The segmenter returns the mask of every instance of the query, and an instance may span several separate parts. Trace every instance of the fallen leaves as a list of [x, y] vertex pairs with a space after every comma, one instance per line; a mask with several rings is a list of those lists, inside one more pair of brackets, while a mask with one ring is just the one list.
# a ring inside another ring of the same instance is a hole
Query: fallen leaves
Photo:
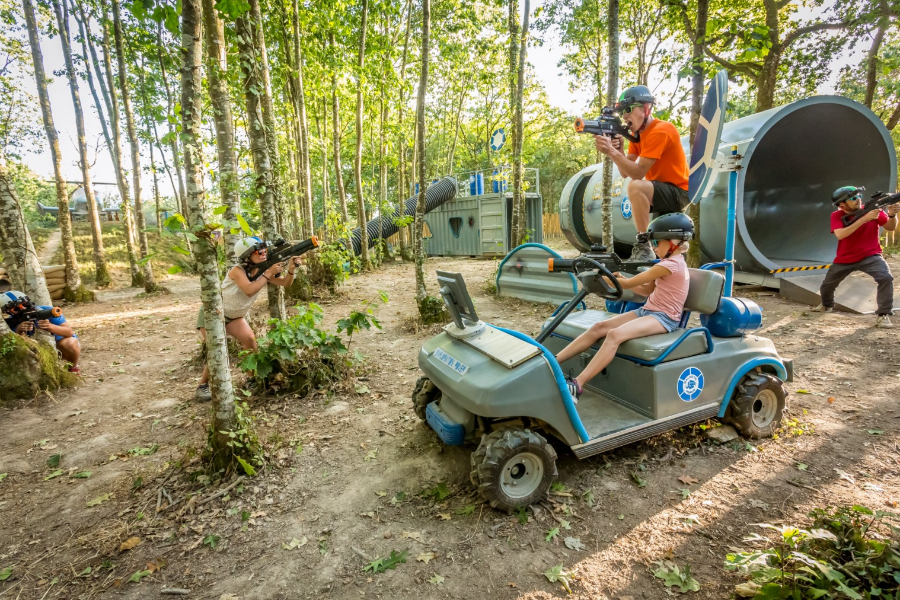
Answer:
[[677, 587], [679, 592], [684, 593], [691, 591], [699, 591], [700, 587], [699, 582], [691, 576], [689, 565], [685, 565], [683, 572], [675, 563], [668, 561], [658, 561], [654, 564], [660, 565], [657, 569], [652, 571], [653, 575], [662, 580], [667, 588], [672, 588]]
[[699, 479], [692, 477], [688, 475], [683, 475], [677, 479], [686, 485], [690, 485], [694, 484], [699, 483]]
[[286, 543], [282, 543], [282, 548], [288, 550], [292, 550], [297, 548], [302, 547], [308, 543], [308, 539], [305, 535], [302, 539], [293, 538], [290, 542]]
[[400, 564], [405, 563], [409, 553], [407, 550], [402, 551], [398, 553], [394, 550], [392, 550], [387, 558], [380, 558], [371, 562], [364, 567], [364, 572], [382, 573], [390, 569], [395, 569]]
[[807, 471], [808, 469], [808, 465], [803, 463], [798, 463], [796, 466], [797, 469], [803, 471]]
[[431, 583], [435, 585], [441, 585], [445, 582], [445, 577], [442, 576], [436, 573], [435, 573], [433, 577], [429, 579], [429, 583]]
[[83, 471], [74, 474], [70, 477], [77, 479], [86, 479], [91, 477], [93, 472], [89, 471]]
[[218, 544], [221, 538], [222, 537], [215, 535], [211, 534], [206, 536], [203, 540], [202, 544], [214, 549]]
[[579, 538], [569, 537], [564, 538], [564, 543], [566, 547], [572, 550], [580, 551], [585, 549], [584, 545]]
[[62, 470], [57, 470], [51, 473], [46, 477], [42, 480], [47, 481], [53, 479], [63, 474], [65, 472]]
[[401, 533], [402, 537], [406, 539], [411, 539], [416, 541], [420, 541], [421, 537], [421, 532], [413, 532], [405, 531]]
[[54, 454], [47, 458], [46, 464], [50, 468], [55, 468], [59, 466], [61, 459], [61, 454]]
[[135, 547], [140, 544], [141, 544], [142, 540], [138, 537], [131, 537], [121, 544], [119, 548], [119, 552], [127, 551]]
[[90, 500], [86, 504], [86, 506], [89, 507], [97, 506], [110, 499], [110, 495], [111, 494], [107, 493]]
[[152, 574], [150, 570], [139, 570], [132, 575], [128, 580], [128, 582], [138, 583], [144, 578]]
[[416, 557], [416, 561], [421, 562], [428, 564], [430, 560], [435, 559], [437, 555], [433, 552], [426, 552], [420, 554]]
[[4, 581], [7, 580], [11, 576], [13, 571], [13, 567], [5, 567], [7, 568], [0, 569], [0, 581]]
[[451, 517], [450, 513], [438, 513], [438, 517], [442, 520], [447, 521], [451, 520], [452, 517]]
[[0, 473], [0, 482], [1, 482], [7, 477], [8, 473]]
[[548, 531], [545, 537], [545, 541], [549, 542], [559, 535], [560, 529], [558, 526], [553, 528]]
[[569, 585], [570, 579], [574, 578], [574, 572], [566, 572], [562, 563], [547, 570], [543, 575], [552, 583], [560, 582], [569, 594], [573, 593]]
[[884, 431], [879, 429], [868, 429], [867, 432], [871, 435], [880, 435], [884, 434]]
[[368, 452], [364, 458], [364, 461], [376, 460], [377, 456], [378, 449], [376, 448]]

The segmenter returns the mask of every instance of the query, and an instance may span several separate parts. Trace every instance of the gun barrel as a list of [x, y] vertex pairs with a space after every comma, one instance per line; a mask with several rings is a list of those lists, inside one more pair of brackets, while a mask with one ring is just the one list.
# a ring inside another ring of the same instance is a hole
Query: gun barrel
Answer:
[[36, 310], [29, 314], [28, 315], [29, 319], [38, 320], [44, 320], [61, 316], [63, 311], [58, 307], [51, 307], [53, 308]]
[[575, 259], [549, 258], [548, 261], [548, 272], [575, 272]]
[[317, 236], [312, 237], [292, 245], [283, 244], [277, 249], [273, 251], [266, 261], [257, 265], [257, 274], [248, 278], [252, 282], [259, 278], [265, 270], [276, 264], [283, 262], [289, 258], [302, 255], [309, 251], [319, 247], [319, 242]]

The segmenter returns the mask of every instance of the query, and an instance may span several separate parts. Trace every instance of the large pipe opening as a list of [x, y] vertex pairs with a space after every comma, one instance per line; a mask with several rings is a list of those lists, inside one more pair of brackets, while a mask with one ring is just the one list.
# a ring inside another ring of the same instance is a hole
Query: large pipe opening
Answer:
[[867, 115], [854, 107], [835, 103], [802, 104], [791, 112], [772, 120], [757, 133], [755, 143], [748, 146], [745, 172], [739, 186], [739, 196], [743, 203], [737, 207], [743, 240], [750, 252], [771, 261], [774, 268], [827, 263], [833, 259], [837, 241], [830, 232], [831, 196], [834, 189], [846, 185], [864, 185], [870, 194], [876, 191], [894, 189], [890, 179], [893, 157], [886, 147], [883, 133]]

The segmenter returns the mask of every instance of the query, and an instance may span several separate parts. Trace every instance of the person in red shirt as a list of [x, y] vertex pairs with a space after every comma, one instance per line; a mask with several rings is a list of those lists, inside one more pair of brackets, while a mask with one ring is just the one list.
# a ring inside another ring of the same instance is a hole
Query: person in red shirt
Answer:
[[637, 244], [633, 247], [632, 260], [648, 261], [657, 258], [646, 236], [650, 220], [650, 212], [660, 215], [681, 212], [689, 202], [688, 189], [689, 174], [687, 161], [678, 130], [672, 123], [654, 118], [651, 113], [655, 100], [647, 86], [638, 85], [627, 89], [621, 96], [615, 107], [631, 131], [639, 135], [639, 142], [630, 143], [627, 155], [622, 152], [622, 138], [618, 136], [611, 138], [595, 135], [595, 143], [598, 151], [610, 157], [618, 168], [623, 177], [630, 178], [627, 188], [627, 195], [631, 202], [634, 221], [637, 231]]
[[893, 328], [890, 318], [893, 308], [893, 277], [889, 267], [883, 257], [879, 237], [879, 227], [891, 232], [897, 228], [900, 205], [889, 205], [886, 213], [880, 210], [868, 212], [846, 227], [841, 218], [860, 209], [862, 188], [844, 186], [834, 191], [832, 201], [838, 208], [831, 216], [831, 230], [838, 239], [837, 254], [820, 287], [821, 304], [812, 310], [819, 312], [832, 312], [834, 304], [834, 292], [841, 282], [854, 271], [863, 272], [873, 277], [877, 284], [877, 317], [875, 326], [881, 328]]

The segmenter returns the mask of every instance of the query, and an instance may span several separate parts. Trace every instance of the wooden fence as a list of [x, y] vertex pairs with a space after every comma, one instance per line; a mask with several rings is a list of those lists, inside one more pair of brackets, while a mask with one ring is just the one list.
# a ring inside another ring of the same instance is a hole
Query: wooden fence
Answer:
[[546, 214], [546, 213], [542, 215], [543, 225], [543, 235], [545, 239], [563, 237], [563, 234], [560, 227], [559, 215], [558, 213]]

